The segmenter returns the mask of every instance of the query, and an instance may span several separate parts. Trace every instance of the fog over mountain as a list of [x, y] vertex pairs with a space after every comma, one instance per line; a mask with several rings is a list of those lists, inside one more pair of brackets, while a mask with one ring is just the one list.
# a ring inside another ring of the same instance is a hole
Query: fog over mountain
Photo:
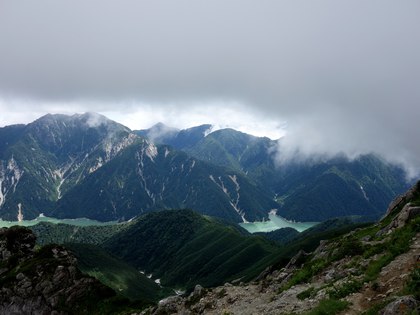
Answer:
[[353, 157], [361, 153], [375, 152], [394, 162], [404, 163], [412, 177], [420, 173], [419, 119], [420, 107], [420, 3], [416, 1], [299, 1], [159, 1], [148, 2], [129, 0], [120, 1], [78, 0], [64, 3], [51, 0], [20, 1], [5, 0], [0, 3], [0, 125], [30, 121], [45, 113], [100, 112], [134, 129], [146, 128], [159, 120], [178, 129], [205, 123], [236, 127], [247, 132], [262, 132], [272, 137], [287, 135], [280, 141], [281, 163], [291, 157], [330, 156], [341, 152]]

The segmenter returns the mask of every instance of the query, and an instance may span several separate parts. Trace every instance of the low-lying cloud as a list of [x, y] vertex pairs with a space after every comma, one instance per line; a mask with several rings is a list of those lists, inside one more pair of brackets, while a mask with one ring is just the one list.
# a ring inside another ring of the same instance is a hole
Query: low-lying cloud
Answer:
[[[282, 142], [282, 150], [292, 156], [298, 152], [300, 156], [345, 154], [352, 156], [362, 153], [375, 152], [394, 162], [404, 163], [412, 175], [420, 172], [419, 123], [420, 105], [420, 2], [413, 0], [398, 2], [389, 0], [338, 1], [334, 0], [308, 1], [252, 1], [242, 0], [220, 1], [121, 1], [77, 0], [63, 3], [51, 0], [21, 1], [5, 0], [0, 5], [0, 98], [0, 123], [17, 120], [19, 111], [44, 112], [94, 111], [113, 114], [128, 121], [147, 106], [152, 117], [154, 111], [163, 115], [163, 122], [182, 120], [189, 114], [207, 112], [212, 124], [221, 117], [235, 119], [235, 114], [220, 115], [224, 104], [245, 117], [243, 125], [252, 124], [254, 131], [265, 123], [276, 128], [287, 122], [286, 135]], [[27, 100], [11, 110], [9, 104], [23, 99]], [[173, 116], [165, 121], [165, 113]]]

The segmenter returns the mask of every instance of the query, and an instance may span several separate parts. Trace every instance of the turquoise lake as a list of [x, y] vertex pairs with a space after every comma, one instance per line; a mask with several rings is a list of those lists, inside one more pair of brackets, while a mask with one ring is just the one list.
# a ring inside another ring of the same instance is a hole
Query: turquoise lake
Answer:
[[98, 221], [85, 218], [69, 219], [60, 219], [52, 218], [41, 215], [35, 219], [31, 220], [15, 221], [4, 221], [0, 219], [0, 227], [10, 227], [15, 225], [24, 226], [32, 226], [37, 224], [41, 222], [47, 222], [56, 224], [60, 223], [78, 226], [106, 225], [115, 224], [117, 223], [117, 221], [103, 222]]
[[295, 222], [287, 220], [270, 212], [268, 221], [257, 222], [247, 223], [240, 223], [239, 225], [244, 228], [250, 233], [263, 232], [270, 232], [281, 228], [290, 227], [295, 229], [299, 232], [301, 232], [319, 223], [320, 222]]
[[[294, 222], [285, 219], [270, 212], [269, 216], [269, 220], [261, 222], [241, 223], [239, 225], [251, 233], [262, 232], [270, 232], [281, 228], [290, 227], [296, 229], [299, 233], [319, 223], [317, 222]], [[12, 221], [4, 221], [0, 219], [0, 227], [10, 227], [15, 225], [24, 226], [32, 226], [42, 222], [47, 222], [55, 224], [60, 224], [58, 223], [80, 226], [92, 226], [109, 225], [119, 223], [116, 221], [102, 222], [85, 218], [69, 219], [60, 219], [48, 217], [41, 215], [34, 220]]]

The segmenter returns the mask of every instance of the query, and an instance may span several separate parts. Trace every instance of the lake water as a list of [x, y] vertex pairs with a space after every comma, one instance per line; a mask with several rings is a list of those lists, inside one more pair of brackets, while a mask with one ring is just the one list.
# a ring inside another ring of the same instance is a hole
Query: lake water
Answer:
[[301, 232], [319, 223], [320, 222], [295, 222], [287, 220], [273, 213], [270, 213], [268, 221], [248, 223], [240, 223], [239, 225], [244, 228], [250, 233], [263, 232], [270, 232], [281, 228], [290, 227], [295, 229], [299, 232]]
[[24, 220], [20, 222], [18, 221], [4, 221], [0, 219], [0, 227], [10, 227], [15, 225], [24, 226], [32, 226], [37, 224], [41, 222], [47, 222], [56, 224], [60, 223], [79, 226], [105, 225], [117, 224], [117, 221], [102, 222], [85, 218], [69, 219], [60, 219], [52, 218], [41, 215], [35, 219], [31, 220]]
[[[285, 219], [270, 212], [268, 221], [248, 223], [240, 223], [240, 226], [244, 228], [250, 233], [263, 232], [270, 232], [281, 228], [290, 227], [296, 229], [299, 233], [319, 223], [317, 222], [294, 222]], [[15, 225], [26, 226], [32, 226], [42, 222], [47, 222], [55, 224], [59, 224], [60, 223], [78, 226], [90, 226], [109, 225], [119, 223], [116, 221], [102, 222], [85, 218], [69, 219], [60, 219], [52, 218], [41, 215], [34, 220], [12, 221], [4, 221], [0, 219], [0, 227], [10, 227]]]

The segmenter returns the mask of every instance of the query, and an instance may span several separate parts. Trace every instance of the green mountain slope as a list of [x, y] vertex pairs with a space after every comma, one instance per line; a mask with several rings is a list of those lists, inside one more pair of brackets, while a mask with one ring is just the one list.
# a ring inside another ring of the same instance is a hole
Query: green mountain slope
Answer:
[[160, 278], [163, 285], [184, 287], [190, 289], [198, 283], [204, 286], [212, 286], [236, 279], [249, 280], [256, 276], [275, 259], [278, 253], [278, 248], [261, 237], [255, 236], [244, 236], [243, 232], [234, 227], [225, 226], [215, 219], [202, 216], [189, 210], [174, 210], [151, 213], [143, 216], [127, 229], [115, 235], [104, 244], [105, 248], [120, 258], [136, 267], [153, 274], [153, 278]]
[[277, 184], [276, 189], [281, 206], [278, 214], [286, 218], [304, 221], [309, 221], [316, 219], [320, 221], [335, 217], [354, 215], [364, 216], [368, 220], [372, 221], [382, 216], [384, 210], [393, 198], [407, 188], [408, 184], [405, 178], [405, 174], [401, 169], [386, 162], [374, 155], [366, 155], [350, 161], [345, 158], [336, 158], [329, 161], [312, 165], [297, 165], [284, 172], [282, 181]]
[[136, 135], [127, 128], [98, 114], [88, 113], [81, 115], [47, 115], [27, 125], [17, 125], [0, 128], [0, 211], [2, 219], [16, 220], [20, 206], [25, 219], [32, 219], [42, 213], [63, 218], [87, 217], [102, 220], [126, 220], [156, 209], [192, 208], [202, 213], [223, 218], [232, 222], [257, 221], [267, 217], [270, 209], [278, 209], [278, 214], [289, 219], [304, 221], [320, 221], [335, 217], [357, 215], [370, 220], [380, 217], [387, 204], [394, 196], [407, 188], [403, 171], [373, 155], [361, 156], [351, 161], [340, 156], [329, 160], [294, 161], [277, 166], [273, 147], [277, 148], [282, 155], [281, 144], [266, 138], [258, 138], [230, 129], [220, 130], [207, 134], [212, 126], [204, 125], [184, 130], [178, 130], [161, 125], [138, 133], [169, 144], [186, 152], [181, 152], [164, 145], [156, 145], [140, 136]]
[[[165, 307], [178, 314], [193, 313], [199, 310], [211, 314], [347, 314], [418, 314], [420, 302], [420, 274], [419, 270], [420, 240], [420, 182], [392, 202], [380, 222], [350, 227], [342, 220], [333, 220], [307, 233], [325, 234], [322, 243], [307, 236], [300, 244], [301, 250], [289, 260], [285, 260], [267, 269], [251, 283], [238, 286], [224, 285], [203, 292], [194, 300], [198, 293], [186, 297], [168, 301]], [[164, 309], [160, 303], [149, 311], [152, 315], [159, 315]], [[328, 230], [335, 225], [339, 229]]]
[[[85, 271], [103, 281], [117, 291], [138, 292], [139, 288], [133, 287], [129, 279], [134, 267], [138, 275], [138, 270], [142, 270], [149, 274], [153, 274], [153, 279], [161, 279], [163, 286], [191, 289], [197, 284], [212, 286], [239, 279], [245, 282], [253, 279], [270, 265], [284, 265], [301, 249], [309, 251], [317, 247], [320, 241], [345, 233], [361, 225], [345, 225], [346, 220], [333, 220], [298, 235], [289, 235], [295, 237], [284, 246], [280, 246], [259, 236], [251, 235], [237, 225], [214, 218], [203, 216], [190, 210], [171, 210], [148, 213], [129, 223], [106, 226], [90, 226], [77, 228], [63, 225], [39, 224], [31, 227], [37, 235], [39, 244], [77, 242], [96, 245], [96, 247], [79, 245], [81, 250], [76, 249], [81, 261], [88, 261]], [[114, 254], [118, 259], [108, 257], [98, 246]], [[118, 277], [118, 268], [122, 275]], [[132, 267], [125, 267], [128, 262]]]
[[[84, 273], [96, 278], [105, 285], [113, 289], [119, 294], [132, 300], [154, 301], [155, 302], [164, 297], [164, 292], [158, 285], [136, 269], [119, 259], [110, 255], [98, 246], [83, 244], [68, 243], [63, 246], [70, 249], [75, 255], [78, 260], [78, 268]], [[166, 295], [170, 294], [169, 290]]]
[[38, 244], [43, 245], [54, 243], [60, 244], [71, 243], [79, 243], [96, 245], [100, 245], [103, 243], [115, 234], [129, 227], [131, 223], [121, 223], [109, 225], [95, 226], [77, 226], [65, 224], [55, 224], [46, 222], [42, 222], [29, 227], [36, 235]]
[[[129, 129], [98, 114], [88, 113], [81, 115], [47, 115], [27, 125], [19, 125], [0, 128], [0, 205], [1, 219], [16, 220], [20, 206], [25, 219], [33, 219], [41, 213], [51, 216], [72, 218], [79, 217], [87, 217], [102, 220], [126, 220], [152, 210], [191, 207], [203, 213], [227, 219], [233, 222], [260, 220], [267, 217], [268, 210], [277, 207], [271, 195], [240, 173], [211, 164], [201, 162], [182, 152], [176, 151], [166, 146], [156, 146], [143, 138], [132, 133]], [[202, 126], [186, 131], [180, 131], [176, 140], [185, 143], [194, 143], [204, 136], [204, 131], [210, 126]]]
[[320, 221], [336, 217], [352, 215], [364, 216], [368, 220], [376, 219], [380, 217], [389, 202], [398, 194], [406, 190], [410, 183], [406, 182], [405, 173], [401, 168], [391, 164], [374, 155], [364, 155], [352, 160], [342, 157], [336, 157], [328, 160], [322, 159], [318, 162], [315, 158], [310, 161], [290, 161], [281, 165], [276, 165], [275, 160], [282, 155], [281, 141], [277, 143], [267, 138], [260, 138], [245, 134], [232, 129], [223, 129], [211, 133], [191, 146], [181, 148], [189, 154], [201, 160], [231, 169], [241, 173], [273, 196], [277, 196], [279, 215], [291, 219], [302, 221]]
[[274, 161], [273, 156], [269, 153], [271, 147], [275, 146], [275, 142], [267, 138], [261, 138], [250, 135], [231, 129], [222, 129], [211, 133], [190, 148], [186, 148], [187, 152], [198, 158], [220, 165], [245, 172], [251, 173], [250, 175], [253, 179], [264, 180], [260, 175], [265, 168], [274, 169]]
[[249, 220], [262, 220], [276, 204], [267, 193], [262, 190], [242, 175], [193, 158], [182, 152], [175, 151], [166, 146], [156, 146], [143, 139], [138, 139], [135, 143], [121, 152], [111, 161], [87, 177], [58, 201], [57, 206], [51, 214], [55, 217], [86, 217], [99, 220], [129, 219], [146, 212], [159, 209], [183, 208], [188, 207], [196, 209], [201, 213], [224, 218], [233, 222], [241, 222], [243, 217]]
[[35, 217], [42, 213], [48, 214], [54, 207], [56, 202], [67, 190], [76, 185], [86, 176], [108, 162], [115, 154], [133, 141], [135, 136], [129, 132], [129, 129], [102, 116], [92, 113], [71, 116], [61, 115], [47, 115], [27, 125], [22, 125], [0, 128], [0, 145], [2, 149], [0, 155], [0, 208], [3, 219], [16, 220], [19, 202], [21, 204], [25, 218], [30, 219]]
[[150, 128], [142, 130], [134, 131], [137, 134], [147, 138], [153, 142], [157, 144], [166, 144], [171, 146], [176, 149], [184, 149], [189, 148], [193, 146], [198, 142], [204, 138], [207, 133], [211, 130], [212, 126], [208, 124], [198, 126], [186, 129], [180, 130], [165, 125], [161, 123], [158, 123]]

